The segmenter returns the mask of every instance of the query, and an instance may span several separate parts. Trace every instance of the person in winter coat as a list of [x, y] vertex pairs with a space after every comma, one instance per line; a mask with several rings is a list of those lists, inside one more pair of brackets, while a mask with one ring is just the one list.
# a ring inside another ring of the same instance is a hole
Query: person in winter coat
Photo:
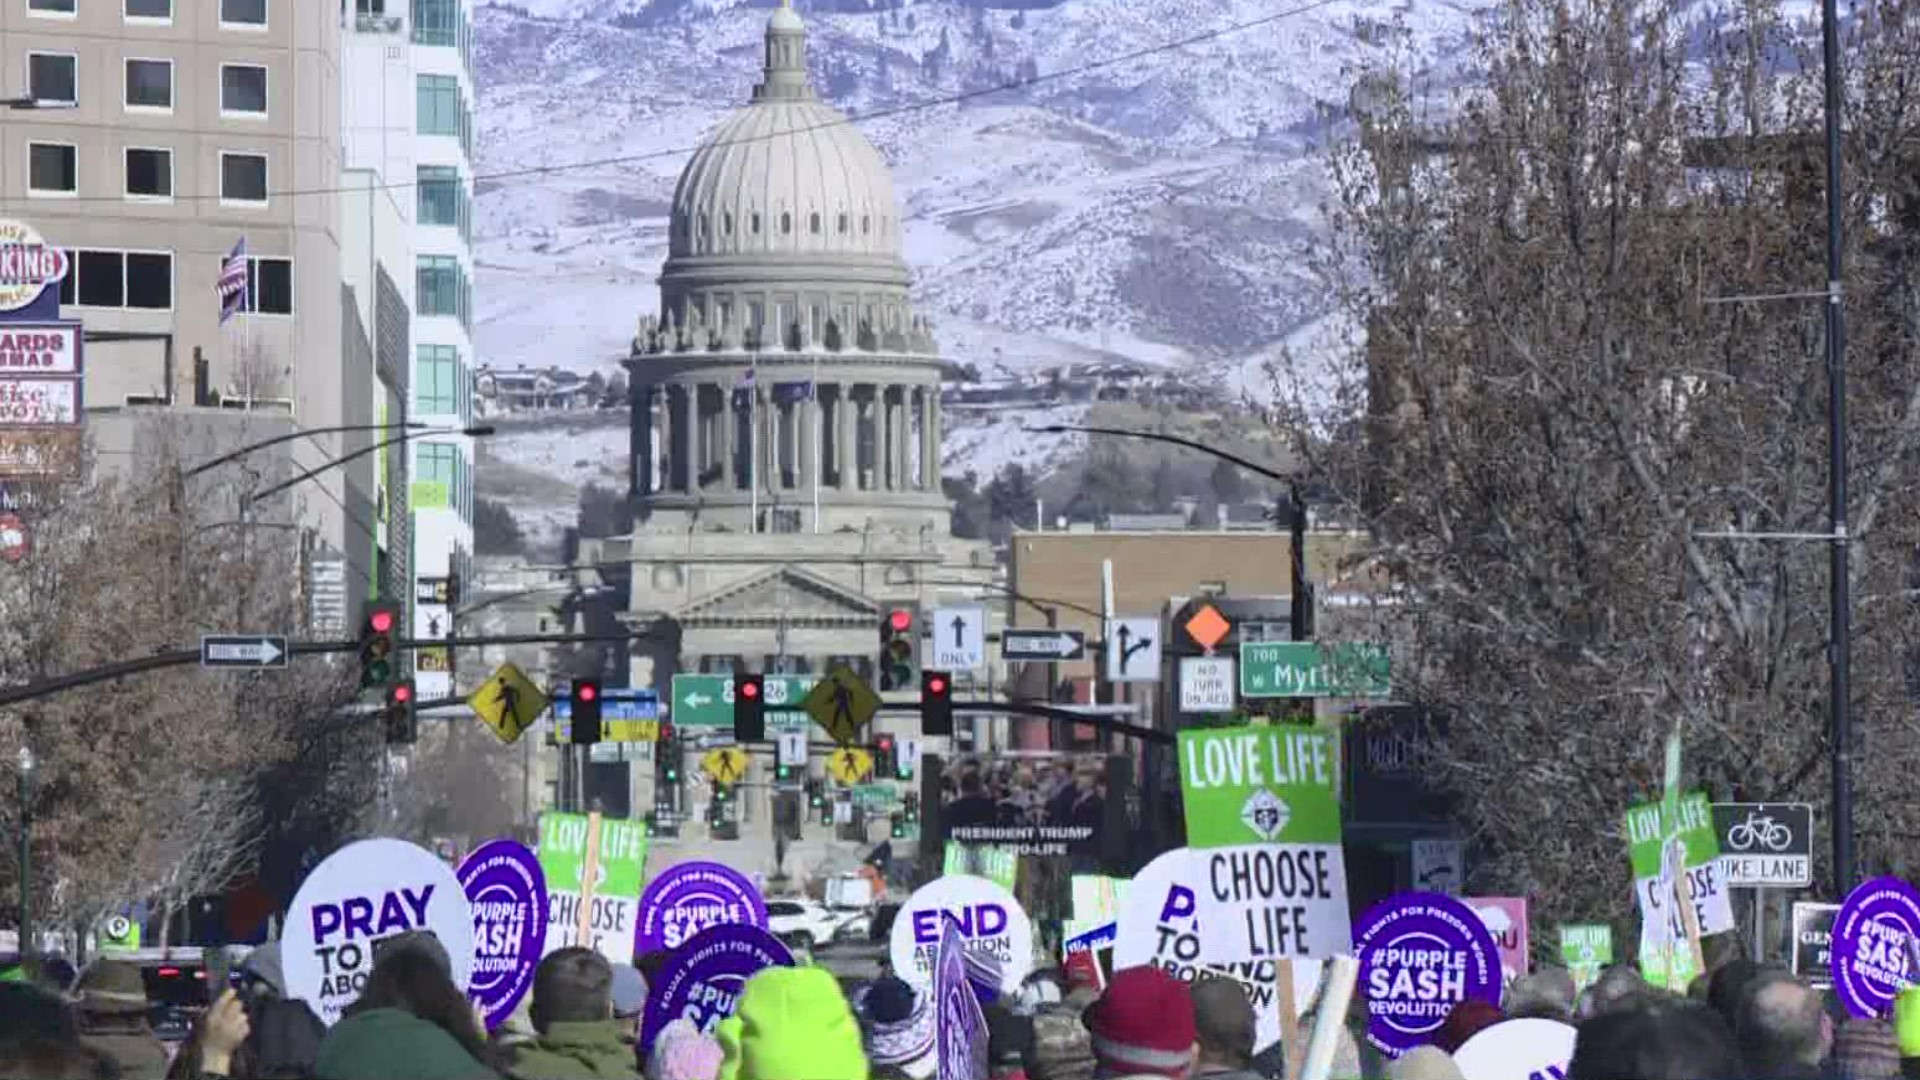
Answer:
[[314, 1073], [323, 1080], [467, 1080], [471, 1077], [492, 1075], [492, 1055], [467, 996], [451, 981], [444, 952], [419, 943], [388, 947], [375, 962], [359, 998], [346, 1009], [342, 1021], [330, 1031], [319, 1052]]
[[139, 966], [122, 960], [102, 959], [90, 965], [79, 981], [75, 1007], [80, 1042], [118, 1061], [124, 1080], [163, 1080], [169, 1067], [169, 1054], [148, 1023], [149, 1004]]
[[721, 1022], [715, 1032], [725, 1053], [719, 1080], [869, 1080], [869, 1065], [863, 1052], [860, 1028], [833, 975], [824, 969], [781, 967], [766, 968], [745, 981], [734, 1014]]
[[1257, 1021], [1254, 1009], [1240, 983], [1231, 979], [1208, 976], [1196, 982], [1191, 990], [1196, 1029], [1197, 1057], [1192, 1075], [1198, 1080], [1265, 1080], [1251, 1066], [1257, 1035]]
[[935, 1018], [930, 994], [917, 992], [903, 980], [890, 976], [874, 981], [864, 998], [863, 1007], [868, 1021], [864, 1036], [868, 1060], [875, 1069], [896, 1067], [911, 1080], [929, 1080], [936, 1068]]
[[636, 1080], [639, 1066], [631, 1036], [634, 1025], [615, 1016], [611, 992], [613, 977], [612, 965], [595, 950], [576, 947], [554, 951], [542, 960], [534, 975], [531, 1016], [537, 1035], [532, 1042], [515, 1045], [508, 1073], [517, 1080]]
[[1096, 1076], [1100, 1080], [1163, 1078], [1185, 1080], [1192, 1065], [1197, 1035], [1194, 1006], [1188, 984], [1157, 966], [1141, 966], [1118, 971], [1100, 998], [1087, 1011], [1084, 1019], [1097, 1065]]

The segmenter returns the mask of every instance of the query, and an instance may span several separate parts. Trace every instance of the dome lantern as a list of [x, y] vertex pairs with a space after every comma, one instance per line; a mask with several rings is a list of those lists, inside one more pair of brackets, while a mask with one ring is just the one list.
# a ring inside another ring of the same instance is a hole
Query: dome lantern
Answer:
[[754, 88], [753, 100], [805, 100], [814, 97], [807, 75], [805, 32], [804, 24], [790, 6], [790, 0], [783, 0], [769, 20], [765, 33], [765, 55], [763, 81]]

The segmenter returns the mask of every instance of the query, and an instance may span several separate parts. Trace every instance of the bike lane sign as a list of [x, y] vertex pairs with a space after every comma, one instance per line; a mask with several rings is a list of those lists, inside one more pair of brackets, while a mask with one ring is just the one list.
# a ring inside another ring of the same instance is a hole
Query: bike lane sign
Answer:
[[1813, 810], [1810, 804], [1718, 803], [1711, 806], [1713, 826], [1719, 840], [1722, 876], [1731, 888], [1808, 888], [1812, 883]]

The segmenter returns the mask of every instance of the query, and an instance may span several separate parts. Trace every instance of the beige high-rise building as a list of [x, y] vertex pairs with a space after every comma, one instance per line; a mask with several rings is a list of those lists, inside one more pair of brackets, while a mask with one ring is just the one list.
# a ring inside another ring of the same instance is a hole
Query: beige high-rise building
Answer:
[[[104, 465], [150, 459], [155, 439], [186, 440], [180, 455], [191, 462], [286, 431], [372, 422], [373, 371], [343, 301], [338, 188], [342, 185], [339, 62], [341, 10], [326, 0], [0, 0], [0, 96], [13, 99], [0, 114], [0, 217], [23, 221], [69, 254], [71, 269], [61, 288], [62, 317], [85, 322], [87, 431]], [[372, 459], [356, 467], [327, 471], [263, 513], [295, 514], [315, 538], [367, 562], [374, 557], [365, 530], [376, 517]], [[272, 481], [366, 446], [366, 437], [314, 436], [254, 462]], [[224, 260], [244, 238], [249, 280], [243, 311], [223, 322], [216, 284]]]

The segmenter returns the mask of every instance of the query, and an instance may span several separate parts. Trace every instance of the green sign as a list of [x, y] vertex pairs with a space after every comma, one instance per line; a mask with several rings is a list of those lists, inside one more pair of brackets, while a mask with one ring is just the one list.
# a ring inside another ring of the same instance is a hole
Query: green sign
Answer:
[[1612, 928], [1604, 924], [1579, 924], [1560, 926], [1560, 942], [1563, 962], [1572, 974], [1578, 990], [1583, 990], [1597, 979], [1600, 971], [1613, 962]]
[[1179, 768], [1189, 846], [1197, 848], [1263, 844], [1339, 844], [1341, 836], [1337, 782], [1339, 767], [1337, 739], [1329, 732], [1297, 727], [1249, 726], [1232, 728], [1190, 729], [1179, 732]]
[[[648, 836], [645, 822], [602, 817], [601, 824], [596, 895], [603, 897], [639, 898], [648, 845]], [[589, 819], [587, 815], [551, 813], [541, 814], [538, 859], [551, 891], [579, 894], [585, 855]]]
[[1713, 827], [1709, 797], [1704, 792], [1692, 792], [1677, 799], [1677, 819], [1663, 822], [1662, 803], [1649, 803], [1630, 807], [1625, 817], [1631, 864], [1635, 878], [1652, 878], [1660, 875], [1662, 868], [1662, 848], [1666, 837], [1677, 836], [1685, 846], [1685, 867], [1692, 868], [1706, 865], [1719, 857], [1718, 837]]
[[987, 878], [1011, 892], [1016, 890], [1018, 875], [1019, 856], [1016, 848], [976, 844], [965, 844], [949, 841], [944, 847], [943, 876], [972, 875]]
[[1391, 696], [1390, 653], [1385, 644], [1296, 642], [1259, 642], [1240, 645], [1239, 670], [1240, 695], [1244, 698], [1301, 698], [1326, 697], [1381, 698]]
[[896, 792], [890, 784], [860, 784], [852, 788], [852, 799], [855, 804], [870, 808], [887, 807], [896, 802]]
[[[731, 675], [678, 674], [672, 677], [670, 717], [678, 728], [708, 727], [712, 728], [731, 727], [733, 722], [733, 679]], [[802, 702], [818, 681], [815, 677], [771, 675], [765, 678], [766, 708], [771, 711], [800, 710]]]

